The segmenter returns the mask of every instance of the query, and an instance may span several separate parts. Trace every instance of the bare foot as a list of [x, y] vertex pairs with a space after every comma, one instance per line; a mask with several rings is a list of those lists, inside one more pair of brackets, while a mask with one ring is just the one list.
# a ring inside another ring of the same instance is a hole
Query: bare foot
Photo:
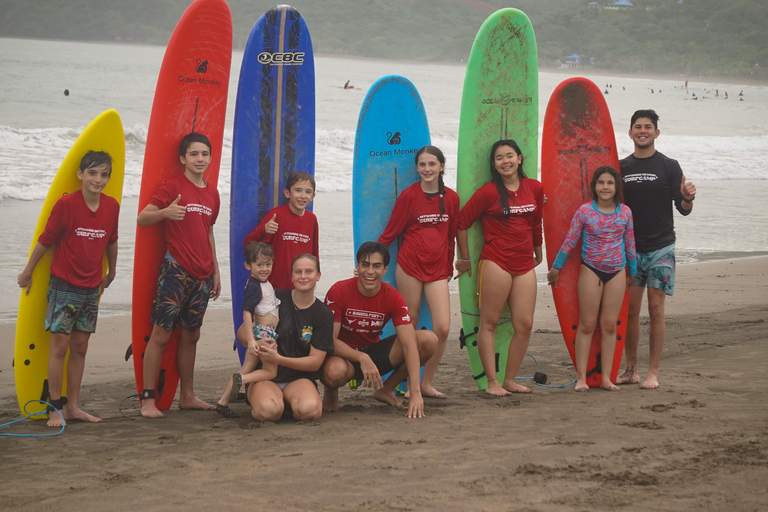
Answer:
[[179, 401], [179, 409], [186, 410], [210, 410], [214, 408], [214, 406], [195, 397]]
[[493, 382], [488, 384], [486, 391], [486, 393], [495, 396], [499, 397], [504, 396], [508, 396], [512, 393], [501, 386], [496, 382]]
[[67, 422], [72, 421], [77, 421], [91, 423], [98, 423], [103, 421], [99, 418], [84, 412], [79, 407], [75, 408], [70, 408], [68, 404], [65, 408], [63, 412], [64, 417]]
[[146, 418], [165, 418], [164, 414], [156, 407], [155, 400], [151, 399], [146, 399], [142, 402], [141, 411], [141, 415]]
[[336, 412], [339, 410], [338, 393], [338, 389], [332, 390], [326, 387], [323, 394], [323, 412]]
[[639, 376], [635, 368], [628, 368], [616, 378], [615, 384], [635, 384], [639, 383]]
[[602, 381], [601, 387], [602, 389], [610, 391], [619, 391], [620, 387], [615, 385], [609, 381], [607, 380], [603, 382]]
[[373, 395], [375, 399], [379, 401], [390, 405], [397, 408], [405, 409], [405, 406], [395, 397], [394, 392], [385, 392], [382, 387], [374, 391]]
[[520, 385], [514, 382], [508, 385], [505, 381], [503, 388], [511, 393], [521, 393], [526, 394], [532, 392], [530, 388]]
[[578, 380], [575, 385], [574, 390], [578, 392], [585, 392], [589, 391], [589, 387], [587, 383], [584, 381]]
[[59, 428], [66, 425], [66, 420], [63, 421], [61, 416], [54, 411], [49, 412], [49, 419], [47, 423], [47, 427], [57, 427]]
[[647, 376], [646, 379], [640, 386], [641, 389], [657, 389], [660, 385], [657, 377], [653, 376]]
[[430, 385], [426, 386], [422, 384], [421, 389], [421, 393], [423, 397], [426, 397], [440, 399], [445, 399], [447, 396]]

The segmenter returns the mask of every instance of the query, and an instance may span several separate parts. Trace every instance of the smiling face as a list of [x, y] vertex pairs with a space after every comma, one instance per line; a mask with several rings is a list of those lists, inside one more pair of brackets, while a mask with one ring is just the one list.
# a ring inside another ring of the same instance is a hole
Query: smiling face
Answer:
[[82, 190], [87, 194], [100, 194], [109, 181], [111, 176], [111, 169], [105, 164], [101, 165], [95, 165], [83, 170], [78, 169], [77, 174], [78, 179], [82, 182]]
[[180, 161], [184, 167], [184, 171], [188, 178], [193, 179], [200, 179], [207, 169], [211, 162], [211, 152], [209, 147], [205, 144], [201, 142], [193, 142], [188, 147], [184, 156], [180, 156]]
[[304, 211], [312, 201], [315, 195], [315, 191], [313, 185], [308, 181], [299, 181], [291, 185], [289, 189], [284, 189], [284, 195], [289, 202], [289, 206], [295, 215], [303, 215]]
[[251, 263], [245, 263], [245, 268], [249, 271], [250, 275], [261, 282], [266, 282], [271, 274], [273, 265], [273, 259], [265, 256], [259, 256], [255, 262]]
[[629, 131], [629, 137], [633, 140], [636, 150], [642, 150], [651, 149], [654, 147], [655, 139], [659, 137], [660, 132], [654, 125], [652, 120], [646, 117], [642, 117], [635, 120]]
[[318, 281], [319, 281], [321, 274], [317, 268], [317, 264], [314, 260], [307, 257], [298, 257], [293, 263], [291, 273], [292, 282], [296, 291], [301, 292], [313, 292]]
[[371, 297], [377, 294], [381, 286], [381, 282], [387, 270], [387, 266], [384, 263], [384, 256], [376, 251], [360, 259], [357, 264], [358, 282], [358, 289], [365, 297]]
[[419, 155], [417, 163], [417, 171], [422, 181], [422, 184], [432, 188], [437, 187], [437, 183], [441, 172], [444, 172], [444, 164], [440, 163], [436, 155], [424, 152]]
[[594, 187], [595, 196], [601, 203], [611, 203], [615, 202], [616, 192], [616, 182], [613, 176], [609, 172], [604, 172], [598, 176]]
[[514, 179], [518, 174], [518, 168], [522, 160], [522, 156], [513, 147], [506, 145], [501, 145], [494, 151], [494, 168], [502, 177], [505, 181], [507, 180]]

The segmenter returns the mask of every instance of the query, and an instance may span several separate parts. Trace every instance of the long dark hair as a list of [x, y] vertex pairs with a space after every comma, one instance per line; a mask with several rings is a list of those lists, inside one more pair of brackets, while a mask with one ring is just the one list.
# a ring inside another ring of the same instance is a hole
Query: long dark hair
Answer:
[[428, 145], [421, 148], [415, 155], [415, 163], [418, 167], [419, 158], [422, 154], [427, 153], [436, 157], [439, 163], [443, 166], [443, 170], [440, 171], [438, 179], [438, 189], [440, 210], [441, 216], [445, 213], [444, 198], [446, 192], [443, 179], [445, 162], [445, 157], [441, 150], [435, 146]]
[[614, 178], [615, 184], [615, 193], [613, 199], [615, 204], [617, 205], [621, 202], [622, 192], [622, 178], [619, 172], [613, 166], [600, 166], [594, 173], [591, 180], [591, 191], [594, 200], [597, 200], [597, 196], [596, 187], [598, 178], [604, 174], [609, 174]]
[[[522, 153], [517, 143], [511, 139], [504, 139], [498, 141], [492, 145], [489, 157], [492, 180], [495, 184], [499, 195], [499, 201], [502, 212], [507, 218], [509, 215], [509, 193], [503, 181], [502, 177], [495, 167], [495, 154], [499, 147], [504, 146], [509, 146], [517, 153], [519, 157], [522, 157]], [[526, 176], [523, 169], [523, 163], [521, 159], [517, 170], [521, 185], [523, 180]]]

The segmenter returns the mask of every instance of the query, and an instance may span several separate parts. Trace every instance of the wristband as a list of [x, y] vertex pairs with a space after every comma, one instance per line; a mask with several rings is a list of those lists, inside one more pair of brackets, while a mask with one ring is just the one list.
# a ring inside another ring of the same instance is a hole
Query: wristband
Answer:
[[469, 258], [461, 258], [457, 261], [465, 262], [469, 262], [472, 260]]
[[682, 201], [687, 203], [691, 203], [695, 200], [695, 196], [689, 200], [685, 198], [682, 199]]

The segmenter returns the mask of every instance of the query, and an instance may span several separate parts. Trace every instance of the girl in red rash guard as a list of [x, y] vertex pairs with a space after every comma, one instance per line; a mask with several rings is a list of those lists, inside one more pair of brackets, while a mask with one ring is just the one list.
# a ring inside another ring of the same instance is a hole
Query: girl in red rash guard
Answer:
[[[476, 191], [460, 212], [457, 239], [460, 258], [456, 263], [457, 277], [465, 272], [472, 273], [472, 263], [469, 257], [467, 229], [479, 218], [482, 225], [484, 243], [478, 264], [478, 291], [480, 295], [480, 324], [477, 338], [479, 355], [488, 381], [487, 393], [503, 397], [513, 392], [529, 393], [530, 389], [514, 382], [530, 341], [537, 290], [537, 284], [534, 269], [542, 260], [542, 234], [541, 211], [543, 204], [543, 195], [541, 183], [524, 175], [523, 168], [523, 156], [517, 143], [512, 140], [500, 140], [492, 146], [490, 154], [490, 169], [492, 180]], [[505, 303], [509, 305], [514, 332], [509, 348], [506, 370], [501, 386], [497, 381], [495, 367], [495, 332]]]
[[422, 293], [424, 293], [432, 317], [433, 329], [439, 344], [434, 354], [425, 365], [421, 386], [422, 397], [446, 398], [444, 394], [434, 388], [432, 382], [445, 347], [450, 327], [450, 304], [448, 284], [453, 272], [453, 261], [459, 209], [459, 199], [457, 193], [443, 185], [445, 158], [442, 152], [435, 146], [425, 146], [416, 153], [415, 160], [417, 171], [421, 180], [403, 191], [398, 198], [387, 227], [377, 241], [388, 245], [402, 233], [402, 242], [397, 256], [396, 280], [398, 289], [406, 301], [413, 324], [417, 327]]

